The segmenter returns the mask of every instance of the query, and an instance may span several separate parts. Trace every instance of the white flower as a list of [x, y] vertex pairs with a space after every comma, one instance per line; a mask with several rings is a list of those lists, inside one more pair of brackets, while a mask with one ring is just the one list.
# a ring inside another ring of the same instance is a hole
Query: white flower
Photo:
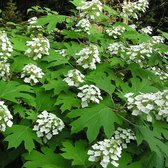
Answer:
[[66, 78], [62, 81], [65, 81], [69, 86], [73, 86], [77, 87], [81, 84], [80, 83], [84, 82], [84, 76], [79, 70], [75, 69], [73, 70], [69, 70], [67, 76], [66, 74]]
[[119, 141], [112, 138], [110, 139], [105, 139], [102, 141], [97, 142], [96, 144], [92, 145], [92, 150], [91, 148], [88, 152], [89, 158], [88, 160], [92, 162], [100, 162], [100, 165], [104, 168], [105, 168], [110, 164], [111, 164], [116, 167], [118, 167], [119, 164], [117, 162], [121, 156], [122, 151], [122, 147], [120, 145]]
[[129, 64], [131, 61], [135, 62], [141, 66], [142, 67], [146, 66], [148, 58], [150, 58], [151, 57], [153, 52], [154, 52], [153, 45], [152, 43], [143, 43], [136, 45], [132, 45], [128, 48], [127, 49], [127, 53], [126, 51], [127, 57], [125, 57], [129, 60], [127, 60]]
[[140, 15], [140, 12], [145, 12], [146, 10], [149, 6], [149, 4], [148, 0], [139, 0], [135, 2], [134, 1], [132, 2], [128, 2], [124, 1], [124, 4], [122, 6], [122, 11], [121, 16], [128, 18], [130, 17], [131, 19], [131, 17], [137, 19], [138, 19], [138, 15]]
[[154, 117], [158, 120], [162, 120], [166, 119], [167, 122], [168, 120], [168, 90], [164, 90], [164, 91], [161, 92], [161, 91], [154, 93], [140, 93], [139, 95], [135, 96], [135, 95], [131, 93], [132, 94], [126, 94], [125, 96], [127, 99], [127, 108], [130, 110], [132, 110], [132, 115], [138, 116], [140, 115], [145, 118], [146, 118], [147, 121], [152, 122], [152, 118]]
[[26, 83], [35, 84], [39, 82], [39, 78], [40, 79], [43, 77], [44, 73], [43, 74], [42, 69], [33, 64], [29, 64], [25, 66], [24, 67], [21, 74], [21, 78], [24, 78], [24, 82]]
[[77, 29], [74, 31], [79, 32], [84, 32], [88, 34], [90, 34], [90, 27], [91, 25], [89, 20], [85, 18], [81, 19], [76, 25]]
[[32, 57], [34, 61], [35, 60], [42, 58], [43, 55], [49, 55], [48, 50], [49, 52], [50, 46], [50, 44], [48, 39], [44, 37], [40, 37], [36, 38], [32, 38], [32, 41], [27, 41], [26, 45], [29, 47], [25, 52], [25, 53], [28, 57]]
[[88, 103], [92, 102], [99, 103], [101, 99], [102, 100], [103, 98], [101, 97], [101, 93], [99, 89], [100, 88], [95, 87], [97, 86], [91, 85], [84, 85], [84, 86], [77, 88], [82, 91], [80, 92], [79, 92], [77, 96], [80, 98], [81, 98], [82, 102], [82, 104], [81, 102], [82, 108], [89, 106], [88, 105]]
[[7, 106], [3, 104], [5, 103], [2, 101], [0, 101], [0, 131], [4, 132], [6, 129], [6, 127], [10, 127], [14, 124], [13, 123], [12, 121], [13, 117], [10, 112]]
[[2, 80], [7, 81], [9, 79], [10, 75], [10, 64], [3, 61], [0, 61], [0, 77]]
[[0, 60], [7, 61], [8, 58], [10, 57], [13, 50], [13, 48], [11, 42], [10, 43], [8, 36], [7, 38], [7, 34], [3, 31], [0, 31]]
[[88, 1], [82, 0], [81, 2], [81, 6], [78, 6], [77, 8], [80, 12], [80, 17], [85, 17], [89, 19], [95, 19], [95, 17], [99, 17], [102, 11], [102, 3], [98, 0], [94, 0]]
[[33, 17], [29, 19], [28, 22], [29, 24], [33, 24], [37, 23], [37, 17]]
[[91, 45], [87, 47], [82, 49], [82, 50], [75, 54], [81, 57], [77, 60], [77, 64], [81, 66], [85, 69], [87, 69], [88, 68], [94, 70], [92, 69], [96, 69], [96, 63], [100, 63], [99, 52], [98, 47], [94, 45]]
[[121, 43], [116, 42], [111, 44], [108, 46], [108, 49], [111, 55], [113, 56], [118, 55], [116, 56], [121, 56], [122, 58], [123, 54], [122, 53], [126, 51], [124, 50], [126, 50], [124, 45]]
[[165, 79], [165, 81], [168, 80], [168, 65], [166, 65], [165, 70], [162, 70], [161, 68], [154, 66], [156, 67], [147, 68], [154, 73], [156, 75], [160, 77], [160, 80], [164, 81]]
[[146, 26], [148, 27], [143, 28], [140, 30], [138, 30], [142, 33], [151, 35], [153, 30], [151, 26]]
[[45, 143], [49, 140], [55, 135], [59, 134], [65, 126], [62, 120], [55, 115], [55, 114], [47, 112], [48, 111], [44, 111], [36, 117], [39, 119], [36, 120], [36, 124], [33, 129], [36, 133], [38, 137], [42, 137]]
[[55, 50], [55, 52], [56, 52], [63, 56], [63, 57], [67, 57], [69, 55], [67, 54], [65, 49], [61, 49], [59, 50]]
[[165, 39], [164, 37], [158, 36], [152, 36], [151, 43], [154, 44], [164, 43]]
[[126, 27], [120, 26], [114, 26], [111, 28], [106, 29], [106, 32], [108, 36], [111, 36], [116, 39], [122, 35], [122, 33], [124, 33], [126, 29], [124, 28]]
[[127, 144], [130, 143], [130, 140], [135, 140], [136, 138], [134, 132], [130, 129], [123, 129], [119, 127], [120, 128], [116, 128], [118, 129], [114, 132], [114, 139], [118, 140], [122, 147], [123, 148], [127, 148]]

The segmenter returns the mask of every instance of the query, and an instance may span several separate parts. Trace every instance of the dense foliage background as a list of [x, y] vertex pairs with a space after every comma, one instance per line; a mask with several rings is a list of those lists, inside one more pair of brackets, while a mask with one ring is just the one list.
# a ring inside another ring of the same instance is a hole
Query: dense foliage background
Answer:
[[[52, 0], [6, 1], [0, 0], [0, 6], [1, 10], [0, 33], [0, 113], [0, 168], [67, 168], [71, 167], [78, 168], [101, 168], [100, 163], [104, 158], [104, 163], [109, 163], [107, 167], [112, 168], [116, 167], [121, 168], [168, 168], [168, 128], [167, 124], [168, 118], [168, 69], [167, 62], [168, 48], [167, 44], [168, 38], [168, 2], [164, 0], [151, 0], [147, 11], [141, 15], [137, 14], [140, 19], [124, 19], [120, 14], [121, 8], [117, 0], [100, 2], [93, 5], [97, 12], [89, 10], [82, 14], [82, 6], [79, 10], [81, 0], [66, 1]], [[109, 155], [111, 148], [112, 158], [104, 157]], [[130, 24], [137, 24], [136, 28]], [[7, 120], [3, 119], [7, 113]], [[9, 116], [9, 111], [13, 117]], [[148, 26], [152, 26], [153, 30]]]

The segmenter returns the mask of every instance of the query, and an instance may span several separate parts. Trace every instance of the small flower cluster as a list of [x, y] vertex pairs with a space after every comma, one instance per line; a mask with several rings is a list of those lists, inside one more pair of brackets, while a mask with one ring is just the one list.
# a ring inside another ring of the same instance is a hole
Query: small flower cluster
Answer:
[[139, 116], [145, 117], [146, 120], [150, 122], [152, 122], [152, 118], [153, 116], [158, 120], [164, 119], [165, 118], [168, 123], [168, 90], [164, 90], [164, 91], [161, 92], [161, 91], [154, 93], [140, 93], [139, 95], [135, 96], [134, 93], [129, 93], [124, 96], [127, 98], [127, 108], [130, 110], [132, 110], [132, 115], [137, 116], [141, 115]]
[[82, 49], [82, 50], [75, 54], [78, 56], [79, 56], [81, 57], [77, 60], [77, 64], [81, 66], [85, 69], [90, 68], [88, 69], [94, 70], [92, 69], [96, 69], [96, 63], [100, 63], [99, 52], [98, 47], [94, 45], [91, 45], [87, 47]]
[[12, 121], [13, 117], [10, 112], [8, 108], [4, 103], [3, 101], [0, 101], [0, 131], [4, 132], [6, 129], [6, 127], [10, 127], [14, 124], [13, 123]]
[[152, 36], [151, 43], [154, 44], [164, 43], [165, 40], [164, 37], [158, 36]]
[[59, 50], [55, 50], [55, 52], [56, 52], [63, 56], [63, 57], [67, 57], [69, 55], [67, 54], [65, 49], [61, 49]]
[[27, 22], [31, 25], [37, 23], [37, 17], [33, 17], [29, 19], [28, 20]]
[[125, 46], [121, 43], [116, 42], [112, 44], [111, 43], [108, 47], [108, 50], [112, 56], [114, 55], [118, 55], [122, 56], [122, 53], [125, 52]]
[[168, 80], [168, 71], [167, 73], [168, 69], [168, 66], [166, 66], [165, 71], [161, 69], [158, 67], [152, 67], [148, 70], [150, 70], [156, 75], [160, 77], [160, 80], [164, 81], [162, 80]]
[[143, 28], [140, 30], [138, 31], [144, 34], [148, 34], [151, 35], [153, 30], [151, 26], [146, 26], [148, 27]]
[[124, 17], [128, 18], [131, 17], [137, 19], [138, 19], [138, 14], [139, 16], [140, 12], [145, 12], [148, 7], [149, 7], [149, 3], [148, 0], [139, 0], [135, 2], [124, 2], [123, 6], [122, 7], [122, 11], [121, 15]]
[[89, 157], [89, 161], [93, 162], [97, 162], [100, 161], [100, 165], [104, 168], [106, 168], [110, 162], [113, 166], [118, 167], [119, 164], [117, 162], [121, 156], [122, 151], [122, 147], [120, 145], [119, 141], [112, 138], [110, 139], [105, 139], [102, 141], [97, 142], [96, 144], [92, 145], [92, 150], [89, 150], [88, 153]]
[[13, 48], [10, 41], [9, 42], [9, 38], [8, 38], [6, 33], [4, 31], [0, 31], [0, 60], [7, 61], [7, 60], [11, 55], [12, 50], [13, 52]]
[[84, 76], [79, 70], [75, 69], [73, 70], [69, 70], [67, 76], [66, 74], [66, 78], [62, 81], [65, 81], [69, 86], [73, 86], [77, 87], [81, 84], [79, 83], [82, 83], [84, 82], [83, 78], [84, 80]]
[[80, 12], [80, 17], [86, 17], [88, 19], [96, 19], [94, 18], [100, 16], [100, 15], [102, 11], [102, 3], [98, 0], [94, 0], [88, 1], [82, 0], [81, 5], [82, 6], [78, 6], [77, 9], [80, 10], [81, 14]]
[[88, 34], [90, 34], [90, 28], [91, 24], [89, 20], [85, 18], [81, 19], [76, 25], [77, 29], [74, 31], [79, 32], [84, 32]]
[[50, 113], [46, 111], [44, 111], [36, 117], [38, 117], [38, 119], [36, 121], [37, 124], [35, 125], [34, 126], [33, 130], [35, 131], [38, 137], [42, 137], [44, 142], [46, 143], [49, 140], [55, 135], [59, 134], [65, 126], [62, 120], [59, 118], [54, 114]]
[[126, 29], [124, 27], [120, 26], [114, 26], [111, 28], [106, 29], [106, 32], [108, 36], [111, 36], [116, 39], [120, 36], [123, 34], [121, 33], [124, 33]]
[[88, 150], [89, 160], [89, 161], [93, 162], [97, 162], [100, 161], [100, 165], [104, 168], [105, 168], [110, 164], [111, 164], [116, 167], [120, 166], [119, 165], [117, 162], [121, 156], [122, 152], [122, 150], [127, 148], [127, 144], [130, 143], [131, 140], [135, 140], [136, 138], [134, 132], [130, 129], [126, 129], [118, 128], [115, 132], [113, 137], [110, 139], [105, 139], [102, 141], [100, 141], [93, 145], [91, 150]]
[[116, 128], [118, 129], [114, 132], [114, 139], [119, 140], [120, 145], [121, 143], [122, 148], [126, 149], [127, 148], [127, 144], [130, 143], [131, 140], [136, 140], [136, 138], [134, 132], [130, 129], [123, 129], [119, 127], [120, 128]]
[[39, 78], [40, 79], [43, 77], [44, 73], [43, 74], [42, 69], [33, 64], [26, 64], [28, 65], [24, 66], [21, 74], [21, 78], [24, 78], [24, 82], [26, 83], [35, 84], [39, 82]]
[[152, 46], [154, 46], [150, 43], [142, 43], [138, 45], [132, 45], [128, 48], [127, 49], [128, 51], [126, 53], [129, 58], [128, 59], [129, 62], [130, 60], [135, 62], [139, 64], [142, 68], [145, 64], [145, 61], [152, 56], [152, 54], [154, 51]]
[[10, 75], [10, 64], [3, 61], [0, 61], [0, 79], [5, 80], [3, 81], [7, 81], [9, 79]]
[[87, 107], [88, 105], [88, 103], [92, 102], [99, 103], [101, 99], [102, 100], [103, 98], [101, 97], [101, 93], [99, 89], [100, 88], [95, 87], [97, 86], [91, 85], [84, 85], [84, 86], [77, 88], [82, 91], [80, 92], [79, 92], [77, 96], [80, 98], [81, 98], [82, 102], [81, 104], [82, 108]]
[[47, 38], [43, 37], [40, 37], [36, 38], [32, 38], [32, 40], [27, 42], [26, 44], [29, 48], [25, 51], [25, 53], [28, 57], [32, 57], [34, 61], [35, 60], [42, 58], [43, 55], [49, 55], [48, 50], [49, 52], [50, 45], [49, 40]]

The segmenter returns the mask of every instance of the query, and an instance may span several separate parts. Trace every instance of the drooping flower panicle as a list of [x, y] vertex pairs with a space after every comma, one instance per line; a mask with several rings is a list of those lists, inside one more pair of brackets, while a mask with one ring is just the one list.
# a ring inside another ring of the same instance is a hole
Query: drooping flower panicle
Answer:
[[49, 140], [55, 135], [59, 134], [65, 126], [62, 120], [55, 115], [55, 114], [47, 112], [48, 111], [44, 111], [36, 117], [39, 119], [36, 120], [36, 124], [33, 129], [36, 133], [38, 137], [42, 137], [44, 142], [46, 143]]
[[8, 108], [4, 103], [4, 101], [0, 101], [0, 131], [4, 132], [6, 129], [6, 127], [10, 127], [14, 124], [13, 123], [12, 121], [13, 117], [10, 112]]
[[85, 69], [87, 69], [87, 68], [92, 70], [95, 69], [96, 69], [96, 63], [100, 63], [99, 52], [98, 47], [94, 45], [91, 45], [89, 46], [85, 48], [84, 48], [77, 53], [76, 54], [77, 56], [81, 56], [80, 57], [77, 61], [77, 64], [81, 66]]
[[32, 38], [32, 40], [31, 41], [27, 41], [26, 45], [29, 47], [25, 52], [25, 56], [26, 55], [29, 57], [33, 58], [33, 60], [41, 59], [43, 55], [49, 55], [50, 44], [48, 39], [45, 37], [39, 37], [37, 38]]
[[8, 37], [7, 38], [7, 34], [3, 31], [0, 31], [0, 60], [7, 61], [9, 57], [10, 57], [13, 50], [12, 44], [11, 43]]
[[5, 80], [3, 81], [7, 81], [10, 77], [11, 73], [10, 75], [10, 64], [3, 61], [0, 61], [0, 79]]
[[35, 84], [39, 82], [39, 78], [40, 79], [43, 77], [44, 73], [43, 74], [42, 69], [33, 64], [28, 64], [25, 66], [24, 67], [21, 74], [21, 78], [24, 78], [24, 82], [26, 83]]
[[66, 78], [62, 81], [65, 81], [69, 86], [73, 86], [77, 87], [81, 84], [79, 83], [82, 83], [84, 82], [83, 78], [84, 80], [84, 76], [79, 70], [75, 69], [73, 70], [69, 70], [67, 76], [66, 74]]
[[81, 106], [82, 104], [82, 108], [87, 107], [90, 102], [100, 103], [98, 102], [100, 102], [100, 100], [104, 99], [101, 97], [101, 93], [99, 89], [100, 88], [95, 87], [97, 86], [91, 85], [84, 85], [84, 86], [77, 88], [82, 92], [79, 92], [77, 96], [80, 98], [81, 98], [82, 101]]
[[132, 115], [136, 116], [140, 116], [144, 117], [147, 121], [152, 122], [153, 118], [156, 118], [156, 120], [162, 120], [166, 119], [167, 123], [168, 121], [168, 90], [163, 90], [165, 91], [159, 91], [155, 93], [140, 93], [139, 95], [135, 96], [134, 93], [128, 93], [124, 96], [127, 98], [127, 108], [132, 111]]

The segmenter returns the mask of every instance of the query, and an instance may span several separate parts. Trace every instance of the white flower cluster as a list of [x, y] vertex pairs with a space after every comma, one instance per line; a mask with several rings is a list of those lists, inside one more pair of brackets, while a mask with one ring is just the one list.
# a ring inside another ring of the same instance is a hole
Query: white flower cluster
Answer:
[[122, 7], [122, 11], [121, 15], [124, 17], [128, 18], [131, 17], [137, 19], [138, 19], [138, 14], [139, 16], [140, 12], [145, 12], [148, 7], [149, 7], [149, 3], [148, 0], [139, 0], [135, 2], [124, 2], [123, 6]]
[[9, 38], [8, 38], [6, 33], [4, 31], [0, 31], [0, 59], [4, 61], [8, 61], [7, 60], [11, 55], [12, 50], [13, 52], [13, 48], [10, 41], [9, 42]]
[[168, 123], [168, 90], [164, 90], [164, 91], [161, 92], [161, 91], [154, 93], [140, 93], [139, 95], [135, 96], [134, 93], [129, 93], [124, 96], [127, 98], [127, 108], [130, 110], [132, 110], [132, 115], [145, 117], [146, 120], [150, 122], [152, 122], [152, 117], [154, 117], [158, 120], [164, 119], [165, 118]]
[[24, 78], [24, 82], [26, 83], [35, 84], [39, 82], [39, 78], [40, 79], [43, 77], [44, 73], [43, 74], [42, 69], [33, 64], [26, 64], [28, 65], [24, 66], [21, 74], [21, 78]]
[[77, 32], [84, 32], [88, 34], [90, 34], [90, 28], [91, 24], [89, 20], [85, 18], [81, 19], [76, 25], [77, 29], [74, 30]]
[[104, 168], [105, 168], [111, 163], [113, 166], [118, 167], [119, 164], [117, 162], [121, 156], [122, 151], [122, 147], [120, 145], [119, 141], [112, 138], [110, 139], [105, 139], [102, 141], [97, 142], [96, 144], [92, 145], [92, 149], [90, 150], [88, 150], [89, 160], [89, 161], [94, 162], [99, 162], [100, 160], [100, 165]]
[[69, 55], [67, 54], [65, 49], [61, 49], [59, 50], [55, 50], [55, 52], [56, 52], [63, 56], [63, 57], [67, 57]]
[[111, 28], [106, 29], [106, 32], [108, 36], [111, 36], [116, 39], [120, 36], [123, 34], [121, 33], [124, 33], [126, 29], [124, 28], [126, 27], [120, 26], [114, 26]]
[[66, 78], [62, 81], [65, 81], [69, 86], [73, 86], [77, 87], [81, 84], [80, 83], [84, 82], [84, 76], [79, 70], [75, 69], [73, 70], [69, 70], [67, 76], [66, 74]]
[[10, 112], [8, 108], [4, 103], [3, 101], [0, 101], [0, 131], [4, 132], [6, 129], [6, 127], [10, 127], [14, 124], [13, 123], [12, 121], [13, 117]]
[[135, 30], [137, 29], [137, 25], [133, 24], [132, 24], [128, 26]]
[[156, 75], [160, 77], [160, 80], [168, 80], [168, 64], [165, 69], [165, 71], [161, 69], [160, 68], [155, 66], [156, 67], [152, 67], [148, 69], [150, 70]]
[[119, 165], [117, 162], [121, 156], [122, 150], [127, 148], [127, 144], [130, 143], [131, 140], [135, 140], [136, 138], [134, 133], [131, 129], [127, 129], [117, 128], [117, 129], [114, 133], [113, 137], [110, 139], [105, 139], [102, 141], [100, 141], [93, 145], [91, 150], [88, 150], [89, 160], [89, 161], [94, 162], [96, 162], [100, 161], [101, 166], [104, 168], [105, 168], [110, 164], [111, 164], [116, 167], [120, 166]]
[[81, 98], [82, 102], [81, 104], [82, 108], [87, 107], [88, 105], [88, 103], [92, 102], [99, 103], [101, 99], [102, 100], [103, 98], [101, 97], [101, 93], [99, 89], [99, 88], [93, 85], [84, 85], [84, 86], [77, 88], [82, 91], [80, 92], [79, 92], [77, 96], [80, 98]]
[[29, 24], [33, 24], [37, 23], [37, 17], [33, 17], [31, 18], [27, 21]]
[[42, 137], [44, 142], [46, 143], [46, 142], [52, 138], [52, 136], [59, 134], [65, 126], [62, 120], [55, 115], [55, 114], [47, 112], [48, 111], [44, 111], [36, 117], [38, 117], [38, 119], [36, 121], [37, 124], [35, 125], [34, 126], [33, 130], [35, 131], [38, 137]]
[[122, 56], [122, 53], [125, 52], [125, 46], [121, 43], [116, 42], [114, 43], [113, 43], [108, 46], [108, 50], [112, 56], [114, 55], [118, 55]]
[[80, 17], [86, 17], [88, 19], [95, 19], [95, 17], [99, 17], [102, 11], [102, 3], [98, 0], [92, 0], [90, 1], [82, 0], [81, 5], [82, 6], [78, 6], [77, 9], [80, 10]]
[[25, 51], [25, 53], [28, 57], [32, 57], [34, 61], [35, 60], [42, 58], [43, 55], [49, 55], [48, 50], [49, 52], [50, 45], [49, 40], [47, 38], [43, 37], [40, 37], [36, 38], [32, 38], [32, 40], [27, 42], [26, 44], [29, 48]]
[[114, 132], [114, 139], [118, 140], [122, 147], [122, 148], [126, 149], [127, 148], [127, 144], [130, 143], [131, 140], [136, 140], [136, 138], [134, 132], [130, 129], [123, 129], [119, 127], [120, 128], [116, 128], [118, 129]]
[[151, 43], [154, 44], [164, 43], [165, 39], [164, 37], [158, 36], [152, 36]]
[[10, 75], [10, 64], [3, 61], [0, 61], [0, 77], [2, 80], [7, 81], [9, 79]]
[[152, 56], [153, 51], [153, 47], [151, 46], [154, 46], [150, 43], [142, 43], [138, 45], [132, 45], [128, 48], [127, 49], [128, 51], [126, 53], [129, 58], [128, 59], [129, 62], [130, 60], [133, 61], [137, 63], [142, 67], [144, 66], [146, 60]]
[[91, 45], [87, 47], [82, 49], [82, 50], [75, 54], [81, 57], [77, 60], [77, 64], [81, 66], [85, 69], [90, 68], [88, 69], [94, 70], [92, 69], [96, 69], [96, 63], [100, 63], [99, 52], [98, 47], [94, 45]]
[[143, 28], [140, 30], [138, 31], [144, 34], [148, 34], [151, 35], [153, 30], [151, 26], [146, 26], [148, 27]]

